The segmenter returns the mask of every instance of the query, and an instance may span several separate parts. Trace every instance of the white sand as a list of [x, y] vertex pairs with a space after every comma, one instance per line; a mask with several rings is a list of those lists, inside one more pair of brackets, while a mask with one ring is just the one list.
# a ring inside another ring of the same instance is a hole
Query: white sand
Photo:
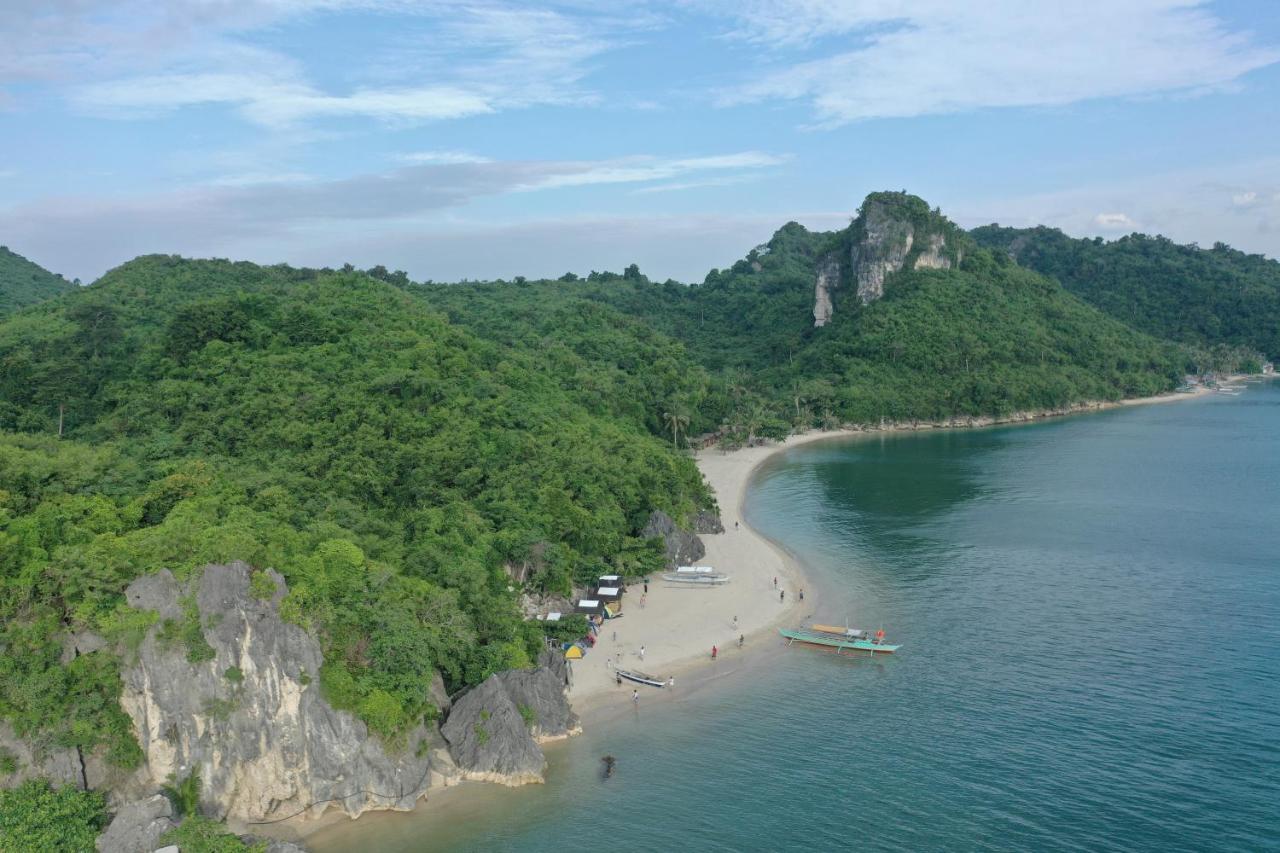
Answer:
[[[651, 577], [644, 608], [640, 604], [644, 586], [634, 583], [623, 598], [624, 617], [606, 621], [595, 647], [581, 660], [572, 662], [574, 678], [570, 699], [580, 713], [601, 701], [629, 703], [633, 689], [639, 689], [642, 698], [658, 691], [626, 682], [619, 688], [609, 662], [627, 668], [662, 677], [676, 674], [676, 688], [682, 691], [694, 681], [714, 676], [716, 663], [725, 669], [751, 652], [754, 646], [777, 639], [774, 628], [799, 619], [799, 590], [804, 587], [809, 608], [817, 591], [806, 586], [799, 565], [781, 550], [749, 527], [742, 515], [742, 503], [753, 471], [772, 454], [803, 443], [858, 433], [835, 431], [795, 435], [780, 443], [725, 452], [712, 448], [696, 454], [697, 464], [717, 498], [726, 533], [700, 536], [708, 553], [699, 563], [731, 575], [729, 584], [712, 588], [685, 588], [663, 582], [659, 574]], [[712, 645], [718, 646], [718, 660], [711, 662]], [[740, 634], [746, 638], [743, 651], [736, 646]], [[779, 591], [786, 591], [785, 603], [779, 600]], [[643, 661], [638, 651], [645, 647]]]

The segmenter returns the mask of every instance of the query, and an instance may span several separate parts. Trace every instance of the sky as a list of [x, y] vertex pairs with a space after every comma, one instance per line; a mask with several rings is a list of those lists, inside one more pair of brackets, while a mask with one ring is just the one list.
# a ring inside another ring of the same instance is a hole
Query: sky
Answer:
[[790, 220], [822, 231], [845, 226], [868, 191], [907, 189], [962, 224], [1053, 225], [1075, 236], [1117, 237], [1137, 230], [1280, 257], [1280, 3], [1275, 0], [723, 0], [508, 2], [489, 0], [1, 0], [0, 5], [0, 242], [50, 269], [87, 282], [138, 254], [161, 253], [313, 266], [384, 266], [435, 281], [550, 276], [638, 265], [650, 278], [700, 281], [712, 267], [727, 267]]

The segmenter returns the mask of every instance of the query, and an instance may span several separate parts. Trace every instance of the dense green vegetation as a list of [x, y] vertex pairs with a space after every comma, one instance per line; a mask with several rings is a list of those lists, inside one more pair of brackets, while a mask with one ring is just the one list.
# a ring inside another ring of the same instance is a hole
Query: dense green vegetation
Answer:
[[237, 836], [227, 831], [224, 825], [211, 819], [197, 815], [192, 815], [185, 818], [178, 827], [169, 831], [162, 837], [161, 842], [167, 845], [176, 845], [182, 853], [265, 853], [269, 844], [263, 840], [250, 845], [246, 844]]
[[[58, 636], [66, 629], [90, 628], [125, 643], [139, 639], [149, 620], [123, 605], [122, 591], [132, 578], [166, 566], [185, 578], [209, 562], [237, 559], [281, 571], [291, 585], [283, 615], [316, 631], [325, 650], [322, 687], [335, 706], [352, 709], [393, 743], [414, 722], [436, 713], [427, 693], [436, 668], [451, 689], [478, 682], [494, 670], [527, 665], [542, 642], [537, 628], [520, 620], [505, 564], [525, 566], [537, 587], [567, 591], [570, 578], [593, 576], [606, 565], [632, 574], [658, 565], [659, 551], [636, 535], [655, 507], [684, 518], [709, 500], [695, 466], [642, 427], [652, 416], [632, 406], [588, 411], [527, 352], [496, 347], [452, 326], [405, 292], [369, 277], [149, 256], [114, 271], [92, 287], [22, 313], [0, 326], [0, 463], [0, 637], [8, 650], [0, 667], [0, 710], [21, 733], [84, 749], [105, 745], [119, 764], [137, 760], [136, 746], [115, 700], [120, 688], [114, 656], [106, 649], [60, 665]], [[208, 654], [195, 610], [160, 632], [197, 661]]]
[[[890, 277], [884, 298], [864, 307], [851, 297], [847, 278], [831, 324], [813, 328], [814, 275], [818, 259], [834, 253], [847, 267], [850, 245], [866, 236], [862, 218], [843, 231], [821, 235], [792, 222], [727, 270], [713, 270], [702, 284], [652, 283], [633, 266], [621, 275], [594, 272], [588, 279], [433, 286], [417, 289], [429, 302], [480, 335], [513, 346], [540, 346], [549, 354], [545, 369], [579, 391], [596, 387], [580, 377], [603, 377], [619, 367], [626, 376], [632, 359], [647, 359], [672, 380], [631, 387], [616, 383], [601, 392], [602, 399], [642, 400], [646, 412], [682, 413], [688, 436], [717, 431], [731, 443], [821, 425], [943, 419], [1055, 407], [1086, 400], [1114, 399], [1171, 389], [1188, 365], [1187, 354], [1139, 333], [1083, 303], [1056, 283], [1010, 262], [1004, 253], [985, 251], [920, 199], [900, 193], [878, 193], [868, 198], [922, 234], [943, 234], [952, 262], [964, 257], [958, 270], [905, 270]], [[652, 329], [641, 347], [618, 333], [629, 323]], [[671, 437], [671, 423], [650, 421], [648, 429]]]
[[46, 270], [4, 246], [0, 246], [0, 319], [25, 306], [37, 303], [74, 289], [76, 284]]
[[991, 225], [975, 229], [970, 233], [979, 244], [1014, 255], [1019, 263], [1057, 280], [1069, 290], [1114, 317], [1156, 336], [1202, 347], [1225, 345], [1260, 351], [1270, 358], [1280, 357], [1280, 262], [1244, 253], [1217, 242], [1211, 249], [1176, 244], [1165, 238], [1134, 234], [1109, 242], [1100, 239], [1073, 239], [1057, 229], [1043, 227], [1019, 229]]
[[49, 853], [56, 850], [77, 853], [93, 851], [95, 838], [107, 822], [104, 796], [101, 792], [82, 791], [70, 785], [57, 788], [42, 780], [30, 780], [10, 790], [0, 790], [0, 849], [8, 853]]

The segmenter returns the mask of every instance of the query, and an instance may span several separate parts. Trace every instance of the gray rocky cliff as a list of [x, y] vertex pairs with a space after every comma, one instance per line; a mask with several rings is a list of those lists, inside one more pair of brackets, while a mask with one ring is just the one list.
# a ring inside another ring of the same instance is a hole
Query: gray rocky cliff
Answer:
[[172, 805], [166, 796], [156, 794], [144, 799], [126, 804], [119, 808], [107, 828], [96, 840], [96, 848], [99, 853], [149, 853], [161, 847], [160, 839], [169, 831], [176, 827]]
[[513, 786], [544, 781], [546, 761], [538, 743], [570, 736], [582, 731], [566, 697], [567, 664], [562, 655], [548, 650], [542, 653], [537, 668], [496, 673], [458, 698], [441, 730], [459, 770], [465, 778], [495, 782]]
[[167, 571], [137, 579], [127, 590], [127, 600], [134, 608], [156, 610], [166, 619], [183, 619], [182, 598], [194, 594], [204, 637], [213, 650], [212, 660], [190, 663], [183, 646], [161, 641], [159, 623], [149, 631], [132, 662], [124, 668], [121, 704], [130, 717], [145, 755], [145, 773], [154, 787], [198, 769], [203, 781], [202, 804], [211, 815], [250, 822], [284, 817], [307, 809], [313, 816], [333, 806], [353, 817], [372, 809], [409, 809], [433, 785], [448, 784], [455, 771], [434, 727], [420, 726], [410, 734], [403, 752], [391, 752], [352, 714], [332, 708], [321, 696], [318, 680], [322, 657], [318, 642], [303, 629], [280, 619], [277, 608], [285, 592], [284, 580], [274, 572], [267, 572], [277, 590], [270, 600], [260, 600], [250, 592], [251, 568], [243, 563], [207, 566], [198, 579], [184, 586]]
[[662, 538], [668, 566], [687, 565], [697, 561], [705, 555], [705, 545], [696, 534], [680, 529], [671, 517], [659, 510], [654, 510], [641, 532], [641, 538]]
[[819, 260], [817, 268], [815, 285], [814, 318], [814, 327], [822, 327], [829, 322], [833, 313], [833, 299], [832, 292], [839, 287], [840, 279], [840, 262], [838, 257], [832, 253]]
[[[949, 269], [959, 261], [961, 248], [948, 245], [946, 236], [940, 231], [917, 232], [917, 227], [892, 206], [874, 197], [869, 197], [864, 203], [858, 218], [849, 230], [848, 267], [853, 291], [861, 303], [865, 305], [883, 297], [887, 276], [905, 269]], [[821, 327], [829, 323], [835, 311], [835, 292], [843, 287], [839, 253], [832, 252], [820, 257], [815, 268], [814, 327]]]

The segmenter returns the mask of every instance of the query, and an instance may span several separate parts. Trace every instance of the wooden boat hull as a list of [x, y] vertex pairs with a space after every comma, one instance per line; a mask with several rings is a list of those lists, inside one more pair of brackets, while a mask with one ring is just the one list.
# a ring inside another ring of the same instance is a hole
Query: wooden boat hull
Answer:
[[816, 648], [820, 648], [838, 654], [858, 655], [864, 652], [871, 656], [878, 654], [892, 654], [901, 648], [901, 644], [876, 643], [872, 640], [853, 640], [806, 631], [780, 629], [779, 633], [788, 640], [788, 645], [797, 643]]
[[712, 587], [727, 584], [730, 580], [729, 576], [685, 575], [665, 574], [661, 576], [665, 582], [693, 587]]
[[659, 688], [665, 687], [666, 681], [662, 679], [643, 673], [637, 671], [625, 670], [615, 670], [619, 676], [624, 679], [631, 682]]

